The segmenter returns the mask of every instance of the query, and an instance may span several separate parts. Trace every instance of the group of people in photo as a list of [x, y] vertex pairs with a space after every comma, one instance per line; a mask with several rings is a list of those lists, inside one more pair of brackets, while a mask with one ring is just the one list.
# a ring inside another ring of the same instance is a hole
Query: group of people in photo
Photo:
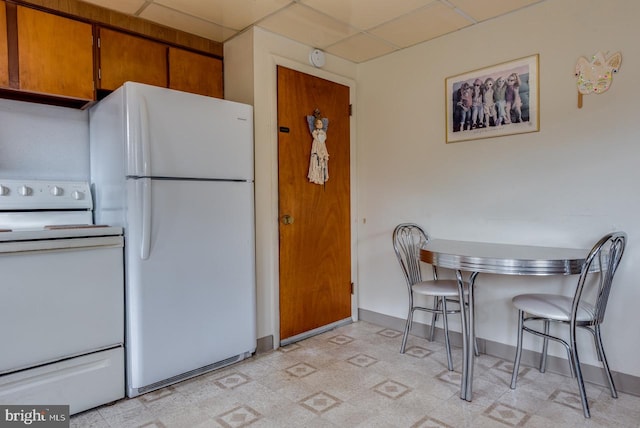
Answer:
[[501, 126], [528, 121], [528, 85], [525, 79], [515, 71], [502, 76], [488, 76], [483, 79], [479, 77], [468, 81], [464, 81], [459, 85], [458, 89], [453, 91], [453, 128], [454, 132]]

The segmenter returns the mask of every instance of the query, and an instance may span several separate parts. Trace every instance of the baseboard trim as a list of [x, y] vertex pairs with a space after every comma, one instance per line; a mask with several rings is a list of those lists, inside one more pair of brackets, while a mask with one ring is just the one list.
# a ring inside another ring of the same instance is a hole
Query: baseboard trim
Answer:
[[[359, 320], [369, 322], [383, 327], [400, 331], [404, 330], [406, 320], [363, 309], [358, 309]], [[516, 350], [515, 346], [478, 338], [478, 344], [479, 352], [506, 360], [510, 360], [514, 358]], [[612, 371], [617, 391], [637, 396], [640, 396], [640, 377]], [[609, 387], [601, 367], [587, 364], [581, 364], [584, 381], [601, 386]], [[547, 371], [566, 376], [570, 378], [569, 366], [566, 359], [548, 355], [547, 362]], [[522, 366], [538, 368], [541, 353], [529, 350], [523, 350], [521, 361]], [[410, 334], [418, 337], [427, 338], [430, 330], [430, 325], [419, 323], [414, 321]], [[462, 346], [462, 335], [458, 332], [450, 332], [450, 341], [455, 346]], [[441, 328], [436, 328], [435, 340], [444, 342], [444, 335]]]
[[256, 354], [259, 354], [271, 351], [274, 349], [274, 339], [273, 335], [269, 335], [261, 338], [258, 338], [257, 341]]

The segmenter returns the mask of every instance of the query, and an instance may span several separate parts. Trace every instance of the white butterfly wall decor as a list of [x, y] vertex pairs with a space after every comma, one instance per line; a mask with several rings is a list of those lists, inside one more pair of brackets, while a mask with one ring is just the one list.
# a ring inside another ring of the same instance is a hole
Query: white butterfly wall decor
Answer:
[[575, 69], [575, 75], [577, 78], [577, 85], [579, 94], [578, 103], [578, 107], [582, 108], [582, 95], [593, 93], [599, 94], [608, 90], [612, 81], [613, 74], [617, 73], [621, 65], [622, 57], [621, 53], [617, 52], [607, 58], [602, 52], [598, 52], [589, 59], [582, 57], [578, 59]]

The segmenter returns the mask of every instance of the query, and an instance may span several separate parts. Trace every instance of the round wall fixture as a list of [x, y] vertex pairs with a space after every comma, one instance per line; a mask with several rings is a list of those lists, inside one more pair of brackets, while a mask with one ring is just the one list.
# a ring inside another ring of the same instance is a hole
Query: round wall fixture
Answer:
[[309, 63], [315, 67], [321, 67], [325, 65], [325, 56], [324, 52], [318, 49], [314, 49], [310, 52], [309, 57]]

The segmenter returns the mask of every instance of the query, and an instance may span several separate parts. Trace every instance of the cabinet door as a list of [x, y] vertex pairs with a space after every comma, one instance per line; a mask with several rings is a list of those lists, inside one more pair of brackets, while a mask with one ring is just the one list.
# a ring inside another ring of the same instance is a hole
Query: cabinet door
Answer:
[[167, 49], [165, 45], [151, 41], [147, 39], [100, 27], [100, 78], [99, 89], [114, 90], [127, 81], [133, 81], [167, 88]]
[[8, 46], [7, 33], [6, 10], [6, 5], [4, 1], [0, 0], [0, 87], [8, 87], [9, 83], [8, 68]]
[[169, 47], [169, 87], [173, 89], [220, 98], [223, 98], [223, 84], [222, 61], [219, 59], [172, 47]]
[[30, 91], [84, 99], [94, 99], [93, 42], [92, 24], [86, 23], [24, 7], [19, 6], [17, 10], [18, 48], [20, 89]]

